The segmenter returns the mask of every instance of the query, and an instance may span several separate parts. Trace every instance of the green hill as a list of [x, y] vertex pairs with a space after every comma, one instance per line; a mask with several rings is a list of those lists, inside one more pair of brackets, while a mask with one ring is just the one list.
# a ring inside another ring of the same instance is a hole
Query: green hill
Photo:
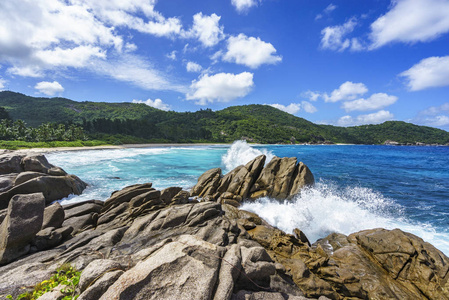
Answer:
[[29, 126], [37, 126], [43, 123], [51, 122], [58, 123], [73, 123], [83, 126], [89, 134], [127, 135], [149, 140], [157, 140], [171, 142], [231, 142], [238, 139], [244, 138], [250, 141], [261, 143], [300, 143], [309, 142], [320, 143], [327, 141], [338, 143], [373, 144], [381, 144], [388, 140], [393, 140], [402, 143], [416, 143], [416, 142], [445, 144], [449, 143], [449, 133], [443, 130], [396, 121], [391, 121], [376, 125], [367, 125], [351, 127], [341, 127], [326, 125], [318, 125], [304, 119], [292, 115], [267, 105], [256, 105], [234, 106], [215, 112], [209, 109], [192, 112], [167, 112], [150, 107], [144, 104], [95, 102], [78, 102], [63, 98], [38, 98], [8, 91], [0, 92], [0, 107], [4, 107], [13, 120], [23, 119]]

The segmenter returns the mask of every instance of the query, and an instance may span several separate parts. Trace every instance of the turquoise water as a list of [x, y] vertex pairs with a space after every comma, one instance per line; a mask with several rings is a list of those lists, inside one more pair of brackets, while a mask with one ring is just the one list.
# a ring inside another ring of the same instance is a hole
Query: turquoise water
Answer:
[[430, 242], [445, 253], [449, 255], [449, 147], [403, 147], [347, 145], [312, 146], [308, 145], [248, 145], [243, 142], [237, 142], [230, 146], [205, 146], [99, 150], [51, 153], [47, 155], [49, 162], [62, 167], [68, 172], [77, 175], [91, 185], [81, 196], [72, 196], [62, 201], [64, 203], [93, 199], [106, 200], [112, 192], [134, 183], [153, 182], [153, 186], [160, 189], [170, 186], [181, 186], [187, 189], [194, 185], [199, 175], [211, 168], [222, 167], [225, 172], [263, 153], [267, 155], [269, 160], [273, 155], [295, 157], [307, 164], [314, 174], [317, 184], [312, 188], [304, 191], [291, 202], [280, 203], [266, 198], [253, 203], [244, 204], [244, 209], [256, 212], [273, 225], [290, 232], [297, 227], [304, 231], [310, 240], [314, 241], [332, 232], [348, 234], [365, 229], [380, 227], [391, 229], [398, 228], [411, 232]]

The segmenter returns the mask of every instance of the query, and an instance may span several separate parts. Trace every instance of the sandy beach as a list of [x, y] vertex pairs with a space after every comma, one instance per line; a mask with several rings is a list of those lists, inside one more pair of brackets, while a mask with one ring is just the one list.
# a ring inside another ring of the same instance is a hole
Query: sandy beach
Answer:
[[[117, 149], [140, 148], [147, 148], [170, 147], [179, 147], [202, 146], [206, 146], [229, 145], [227, 144], [219, 144], [197, 143], [178, 144], [174, 143], [160, 143], [158, 144], [136, 144], [114, 145], [109, 145], [77, 147], [62, 147], [40, 148], [33, 148], [27, 149], [11, 150], [18, 153], [49, 153], [53, 152], [76, 151], [100, 150], [113, 149]], [[2, 150], [5, 152], [9, 150]]]

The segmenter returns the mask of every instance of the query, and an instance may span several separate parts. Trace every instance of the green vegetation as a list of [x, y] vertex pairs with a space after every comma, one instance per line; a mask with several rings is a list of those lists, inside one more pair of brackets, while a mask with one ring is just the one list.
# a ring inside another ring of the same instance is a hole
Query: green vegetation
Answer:
[[216, 112], [209, 109], [183, 113], [162, 111], [143, 104], [125, 103], [78, 102], [63, 98], [37, 98], [7, 91], [0, 93], [0, 116], [5, 115], [4, 119], [22, 120], [31, 126], [38, 128], [50, 122], [56, 127], [64, 124], [66, 131], [75, 126], [83, 129], [87, 139], [107, 144], [150, 143], [191, 143], [202, 142], [206, 143], [229, 142], [242, 138], [252, 142], [265, 143], [322, 143], [326, 141], [337, 143], [372, 144], [381, 144], [388, 140], [415, 144], [415, 142], [449, 144], [449, 132], [434, 128], [414, 125], [409, 123], [392, 121], [377, 125], [368, 125], [352, 127], [341, 127], [316, 124], [266, 105], [251, 105], [230, 107]]
[[[79, 295], [76, 294], [76, 288], [79, 283], [81, 272], [77, 271], [72, 265], [64, 264], [56, 270], [56, 274], [49, 279], [37, 284], [32, 291], [21, 294], [15, 300], [35, 300], [44, 294], [51, 291], [55, 288], [60, 285], [65, 286], [61, 291], [64, 295], [63, 300], [73, 300], [77, 299]], [[9, 299], [13, 299], [12, 295], [9, 295], [5, 298]]]

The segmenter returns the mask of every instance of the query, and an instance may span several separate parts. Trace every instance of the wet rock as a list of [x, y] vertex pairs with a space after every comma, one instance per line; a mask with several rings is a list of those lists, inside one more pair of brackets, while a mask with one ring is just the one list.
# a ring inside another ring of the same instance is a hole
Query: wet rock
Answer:
[[34, 193], [36, 194], [20, 195], [13, 196], [9, 204], [7, 214], [0, 227], [0, 265], [8, 263], [25, 254], [30, 250], [30, 244], [33, 239], [42, 226], [45, 203], [45, 199], [41, 193]]

